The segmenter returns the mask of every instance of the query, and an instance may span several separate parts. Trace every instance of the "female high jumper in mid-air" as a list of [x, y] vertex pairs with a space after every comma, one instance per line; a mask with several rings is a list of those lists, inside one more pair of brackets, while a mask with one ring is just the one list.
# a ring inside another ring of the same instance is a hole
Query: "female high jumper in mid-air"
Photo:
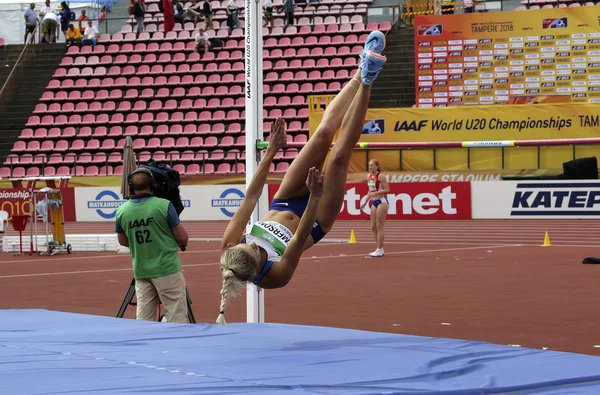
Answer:
[[[331, 230], [343, 203], [349, 164], [353, 150], [361, 135], [370, 98], [371, 86], [381, 71], [387, 59], [381, 53], [385, 46], [385, 37], [380, 31], [373, 31], [368, 36], [362, 52], [359, 67], [354, 76], [327, 107], [316, 131], [296, 157], [287, 171], [265, 217], [251, 226], [250, 234], [243, 235], [261, 194], [272, 162], [277, 152], [285, 145], [286, 140], [284, 120], [278, 119], [271, 127], [270, 143], [246, 191], [246, 196], [225, 230], [222, 240], [220, 265], [223, 278], [220, 309], [217, 323], [226, 324], [224, 317], [226, 303], [229, 296], [235, 296], [238, 291], [245, 289], [246, 282], [251, 282], [265, 289], [279, 288], [284, 286], [291, 280], [303, 252], [318, 242]], [[331, 152], [323, 177], [320, 175], [330, 148]], [[340, 134], [333, 148], [331, 147], [335, 134], [341, 126]]]

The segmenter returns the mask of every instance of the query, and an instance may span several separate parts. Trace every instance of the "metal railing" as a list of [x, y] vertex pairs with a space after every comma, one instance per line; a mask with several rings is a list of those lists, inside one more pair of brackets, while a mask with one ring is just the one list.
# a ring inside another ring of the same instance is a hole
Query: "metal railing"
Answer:
[[[301, 14], [296, 13], [294, 17], [295, 21], [294, 27], [298, 27], [306, 25], [311, 26], [316, 26], [315, 17], [321, 17], [324, 23], [326, 17], [335, 17], [335, 24], [349, 23], [353, 24], [359, 22], [350, 22], [352, 16], [359, 15], [362, 17], [361, 23], [367, 24], [372, 21], [375, 22], [393, 22], [397, 20], [398, 10], [400, 6], [378, 6], [360, 7], [361, 11], [349, 12], [345, 12], [341, 5], [338, 11], [336, 7], [332, 12], [330, 7], [330, 12], [326, 14], [320, 14], [316, 11], [310, 12], [303, 10]], [[134, 17], [106, 17], [98, 26], [100, 33], [113, 35], [117, 33], [136, 33], [136, 23]], [[200, 27], [204, 28], [205, 25], [200, 16], [200, 20], [196, 25], [193, 21], [194, 18], [186, 14], [184, 24], [176, 22], [173, 31], [190, 30], [185, 28], [185, 24], [190, 23], [194, 23], [194, 30]], [[161, 25], [165, 22], [161, 13], [154, 13], [154, 17], [146, 16], [144, 20], [144, 24], [153, 23], [151, 24]], [[239, 24], [238, 28], [243, 29], [243, 22], [244, 14], [242, 11], [239, 16]], [[215, 16], [221, 16], [225, 11], [219, 10], [213, 14], [213, 23], [216, 21]], [[120, 30], [126, 25], [132, 25], [132, 32]], [[225, 21], [218, 19], [220, 24], [219, 29], [226, 28]], [[309, 23], [299, 23], [302, 18], [309, 18]], [[162, 30], [158, 29], [154, 31], [143, 30], [148, 33], [154, 33]], [[275, 19], [279, 18], [281, 14], [275, 14]], [[271, 28], [269, 23], [265, 29]], [[342, 16], [348, 16], [347, 20]]]
[[[86, 166], [97, 166], [99, 170], [98, 176], [114, 176], [114, 168], [123, 164], [122, 160], [110, 160], [110, 152], [103, 161], [94, 160], [94, 154], [68, 153], [63, 156], [60, 162], [51, 162], [51, 155], [26, 153], [18, 156], [11, 154], [5, 161], [3, 166], [10, 168], [10, 176], [13, 177], [15, 168], [22, 167], [26, 171], [33, 167], [40, 169], [40, 175], [52, 176], [56, 173], [46, 174], [47, 167], [52, 167], [55, 171], [64, 166], [69, 167], [69, 176], [86, 176]], [[199, 164], [202, 175], [214, 174], [214, 172], [206, 173], [206, 165], [213, 164], [216, 172], [219, 164], [228, 162], [231, 166], [230, 174], [245, 174], [238, 170], [238, 164], [245, 164], [245, 158], [242, 146], [240, 151], [233, 153], [216, 150], [212, 152], [187, 150], [186, 154], [193, 151], [193, 160], [181, 160], [182, 152], [175, 154], [171, 152], [157, 155], [157, 151], [149, 154], [136, 153], [138, 164], [143, 163], [151, 158], [166, 164], [173, 168], [176, 164]], [[224, 158], [212, 158], [215, 154]], [[82, 160], [83, 155], [86, 159]]]
[[17, 77], [23, 75], [25, 71], [25, 65], [29, 63], [32, 59], [31, 55], [35, 50], [36, 47], [33, 44], [36, 35], [40, 24], [38, 23], [31, 35], [31, 39], [26, 42], [22, 50], [13, 67], [0, 90], [0, 108], [3, 112], [7, 101], [15, 90], [16, 87]]

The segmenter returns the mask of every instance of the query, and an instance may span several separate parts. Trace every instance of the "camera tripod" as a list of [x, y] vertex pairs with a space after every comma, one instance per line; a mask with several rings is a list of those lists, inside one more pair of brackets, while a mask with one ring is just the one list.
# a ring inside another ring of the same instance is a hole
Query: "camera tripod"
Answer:
[[[128, 305], [134, 306], [138, 304], [132, 301], [135, 294], [135, 278], [133, 278], [131, 282], [122, 304], [117, 314], [117, 318], [122, 318], [126, 310]], [[192, 302], [186, 285], [186, 296], [188, 312], [188, 318], [191, 324], [196, 322], [191, 306]], [[164, 316], [159, 314], [158, 321], [161, 321]], [[160, 311], [160, 304], [159, 306], [159, 313]]]

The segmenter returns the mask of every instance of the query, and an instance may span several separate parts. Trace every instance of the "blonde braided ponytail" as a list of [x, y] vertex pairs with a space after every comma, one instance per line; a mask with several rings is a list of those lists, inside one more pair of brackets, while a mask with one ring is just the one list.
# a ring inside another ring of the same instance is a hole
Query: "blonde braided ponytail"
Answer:
[[221, 292], [221, 301], [219, 313], [216, 323], [223, 325], [227, 324], [225, 320], [225, 309], [228, 298], [237, 296], [238, 291], [245, 289], [245, 283], [256, 277], [258, 273], [257, 265], [251, 261], [249, 256], [243, 250], [231, 247], [225, 250], [221, 257], [221, 269], [223, 278], [223, 282]]

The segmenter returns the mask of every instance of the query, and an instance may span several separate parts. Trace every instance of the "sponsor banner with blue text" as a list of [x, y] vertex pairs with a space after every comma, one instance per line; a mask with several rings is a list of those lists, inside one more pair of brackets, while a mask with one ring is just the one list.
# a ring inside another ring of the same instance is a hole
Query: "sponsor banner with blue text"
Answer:
[[[234, 215], [245, 196], [245, 185], [191, 185], [180, 187], [181, 199], [185, 207], [180, 216], [181, 220], [229, 220]], [[76, 221], [115, 221], [116, 209], [125, 202], [120, 196], [120, 187], [84, 187], [75, 189]], [[267, 203], [263, 203], [260, 207], [265, 208]], [[266, 198], [266, 186], [264, 195]]]
[[471, 182], [472, 200], [472, 219], [517, 218], [600, 218], [600, 181], [586, 180], [554, 180], [552, 181], [511, 181], [489, 182]]

